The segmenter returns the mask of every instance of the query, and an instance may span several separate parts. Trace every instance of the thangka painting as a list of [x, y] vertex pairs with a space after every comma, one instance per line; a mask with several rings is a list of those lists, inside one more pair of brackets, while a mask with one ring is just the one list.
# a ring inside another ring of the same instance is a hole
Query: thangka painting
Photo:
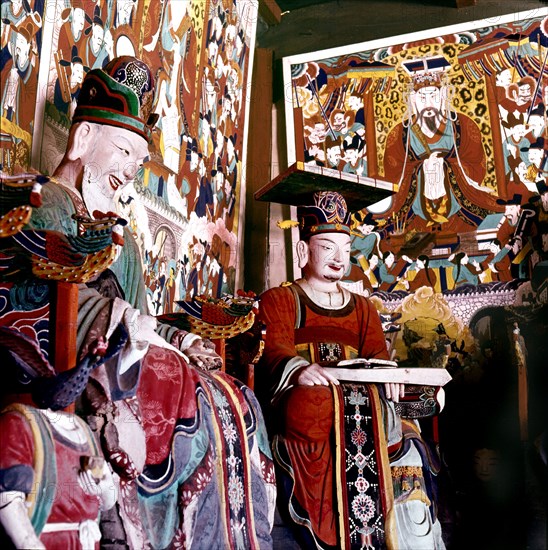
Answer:
[[310, 170], [328, 175], [364, 176], [395, 185], [396, 193], [353, 215], [352, 266], [346, 277], [370, 293], [411, 293], [426, 286], [438, 293], [456, 292], [464, 288], [505, 287], [518, 280], [531, 280], [531, 293], [547, 302], [548, 230], [547, 155], [548, 55], [548, 9], [544, 9], [373, 42], [285, 58], [284, 73], [287, 94], [286, 113], [289, 163], [300, 161]]
[[1, 170], [10, 173], [31, 167], [51, 175], [66, 149], [69, 127], [83, 79], [88, 71], [102, 67], [117, 55], [133, 55], [141, 58], [152, 68], [156, 78], [155, 112], [160, 116], [153, 134], [150, 159], [131, 185], [121, 190], [118, 199], [119, 211], [128, 221], [142, 250], [143, 268], [148, 288], [150, 314], [157, 315], [174, 311], [177, 302], [200, 294], [215, 297], [234, 292], [239, 285], [240, 241], [240, 202], [246, 135], [248, 102], [258, 3], [252, 0], [116, 0], [66, 0], [50, 4], [40, 0], [2, 0], [2, 81]]

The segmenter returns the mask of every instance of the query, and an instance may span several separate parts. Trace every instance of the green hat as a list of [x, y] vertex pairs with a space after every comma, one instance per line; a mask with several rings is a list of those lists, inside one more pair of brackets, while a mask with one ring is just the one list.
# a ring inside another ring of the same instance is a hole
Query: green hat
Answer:
[[139, 59], [129, 56], [122, 56], [112, 60], [102, 69], [95, 69], [89, 72], [84, 79], [73, 119], [73, 124], [84, 121], [123, 128], [136, 133], [150, 142], [152, 128], [158, 119], [158, 115], [152, 112], [154, 89], [154, 78], [148, 66]]

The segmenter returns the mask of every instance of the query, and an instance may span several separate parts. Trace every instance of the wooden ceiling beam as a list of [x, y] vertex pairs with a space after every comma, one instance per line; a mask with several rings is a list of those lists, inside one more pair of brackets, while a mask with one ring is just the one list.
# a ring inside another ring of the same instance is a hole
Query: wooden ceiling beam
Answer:
[[260, 0], [259, 5], [259, 13], [268, 25], [276, 25], [280, 23], [281, 19], [282, 13], [280, 8], [275, 0]]
[[477, 2], [477, 0], [454, 0], [456, 7], [457, 8], [461, 8], [475, 6]]

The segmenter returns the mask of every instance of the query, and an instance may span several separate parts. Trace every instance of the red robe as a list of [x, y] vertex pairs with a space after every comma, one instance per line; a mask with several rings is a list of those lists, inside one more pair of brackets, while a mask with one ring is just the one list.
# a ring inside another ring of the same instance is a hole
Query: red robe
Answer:
[[[78, 524], [86, 520], [98, 521], [99, 511], [99, 499], [84, 492], [77, 480], [77, 473], [81, 467], [80, 460], [82, 456], [92, 456], [98, 453], [87, 444], [78, 445], [65, 439], [53, 428], [49, 429], [53, 439], [55, 454], [56, 478], [55, 483], [43, 475], [40, 479], [36, 475], [34, 467], [35, 454], [44, 453], [47, 448], [42, 441], [36, 441], [28, 421], [18, 412], [13, 411], [0, 414], [0, 438], [2, 451], [0, 455], [0, 477], [5, 480], [2, 484], [2, 490], [12, 490], [30, 494], [36, 491], [39, 506], [41, 500], [54, 497], [46, 525], [63, 523]], [[81, 546], [78, 529], [72, 529], [40, 534], [40, 539], [47, 549], [79, 550]], [[46, 463], [50, 457], [45, 457]]]
[[[290, 463], [293, 485], [290, 500], [290, 513], [296, 522], [310, 522], [310, 530], [315, 541], [322, 548], [336, 547], [342, 538], [348, 538], [350, 528], [339, 523], [339, 509], [347, 519], [345, 491], [341, 486], [336, 456], [338, 446], [332, 442], [339, 429], [333, 422], [340, 404], [336, 387], [316, 386], [294, 386], [277, 393], [280, 398], [274, 401], [274, 414], [279, 423], [275, 429], [279, 437], [274, 453], [279, 465]], [[293, 291], [288, 287], [273, 288], [262, 295], [259, 318], [266, 324], [266, 340], [264, 353], [256, 375], [259, 383], [269, 384], [275, 389], [287, 379], [286, 364], [300, 354], [311, 362], [331, 361], [356, 357], [389, 359], [380, 319], [374, 306], [367, 298], [353, 294], [348, 305], [340, 310], [326, 310], [313, 303], [297, 285], [291, 285], [299, 297], [299, 312]], [[389, 472], [385, 445], [379, 445], [384, 451], [384, 459], [379, 455], [377, 461], [382, 472]], [[367, 438], [379, 436], [368, 430]], [[389, 480], [379, 479], [380, 487]]]

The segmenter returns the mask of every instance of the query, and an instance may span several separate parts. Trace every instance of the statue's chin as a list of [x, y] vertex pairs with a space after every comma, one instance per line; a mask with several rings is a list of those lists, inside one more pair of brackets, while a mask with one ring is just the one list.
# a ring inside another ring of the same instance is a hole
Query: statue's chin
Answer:
[[112, 196], [114, 194], [108, 189], [105, 193], [105, 189], [96, 181], [91, 181], [84, 177], [84, 180], [82, 184], [82, 196], [87, 209], [91, 213], [97, 210], [103, 212], [116, 211], [116, 207], [115, 202]]

